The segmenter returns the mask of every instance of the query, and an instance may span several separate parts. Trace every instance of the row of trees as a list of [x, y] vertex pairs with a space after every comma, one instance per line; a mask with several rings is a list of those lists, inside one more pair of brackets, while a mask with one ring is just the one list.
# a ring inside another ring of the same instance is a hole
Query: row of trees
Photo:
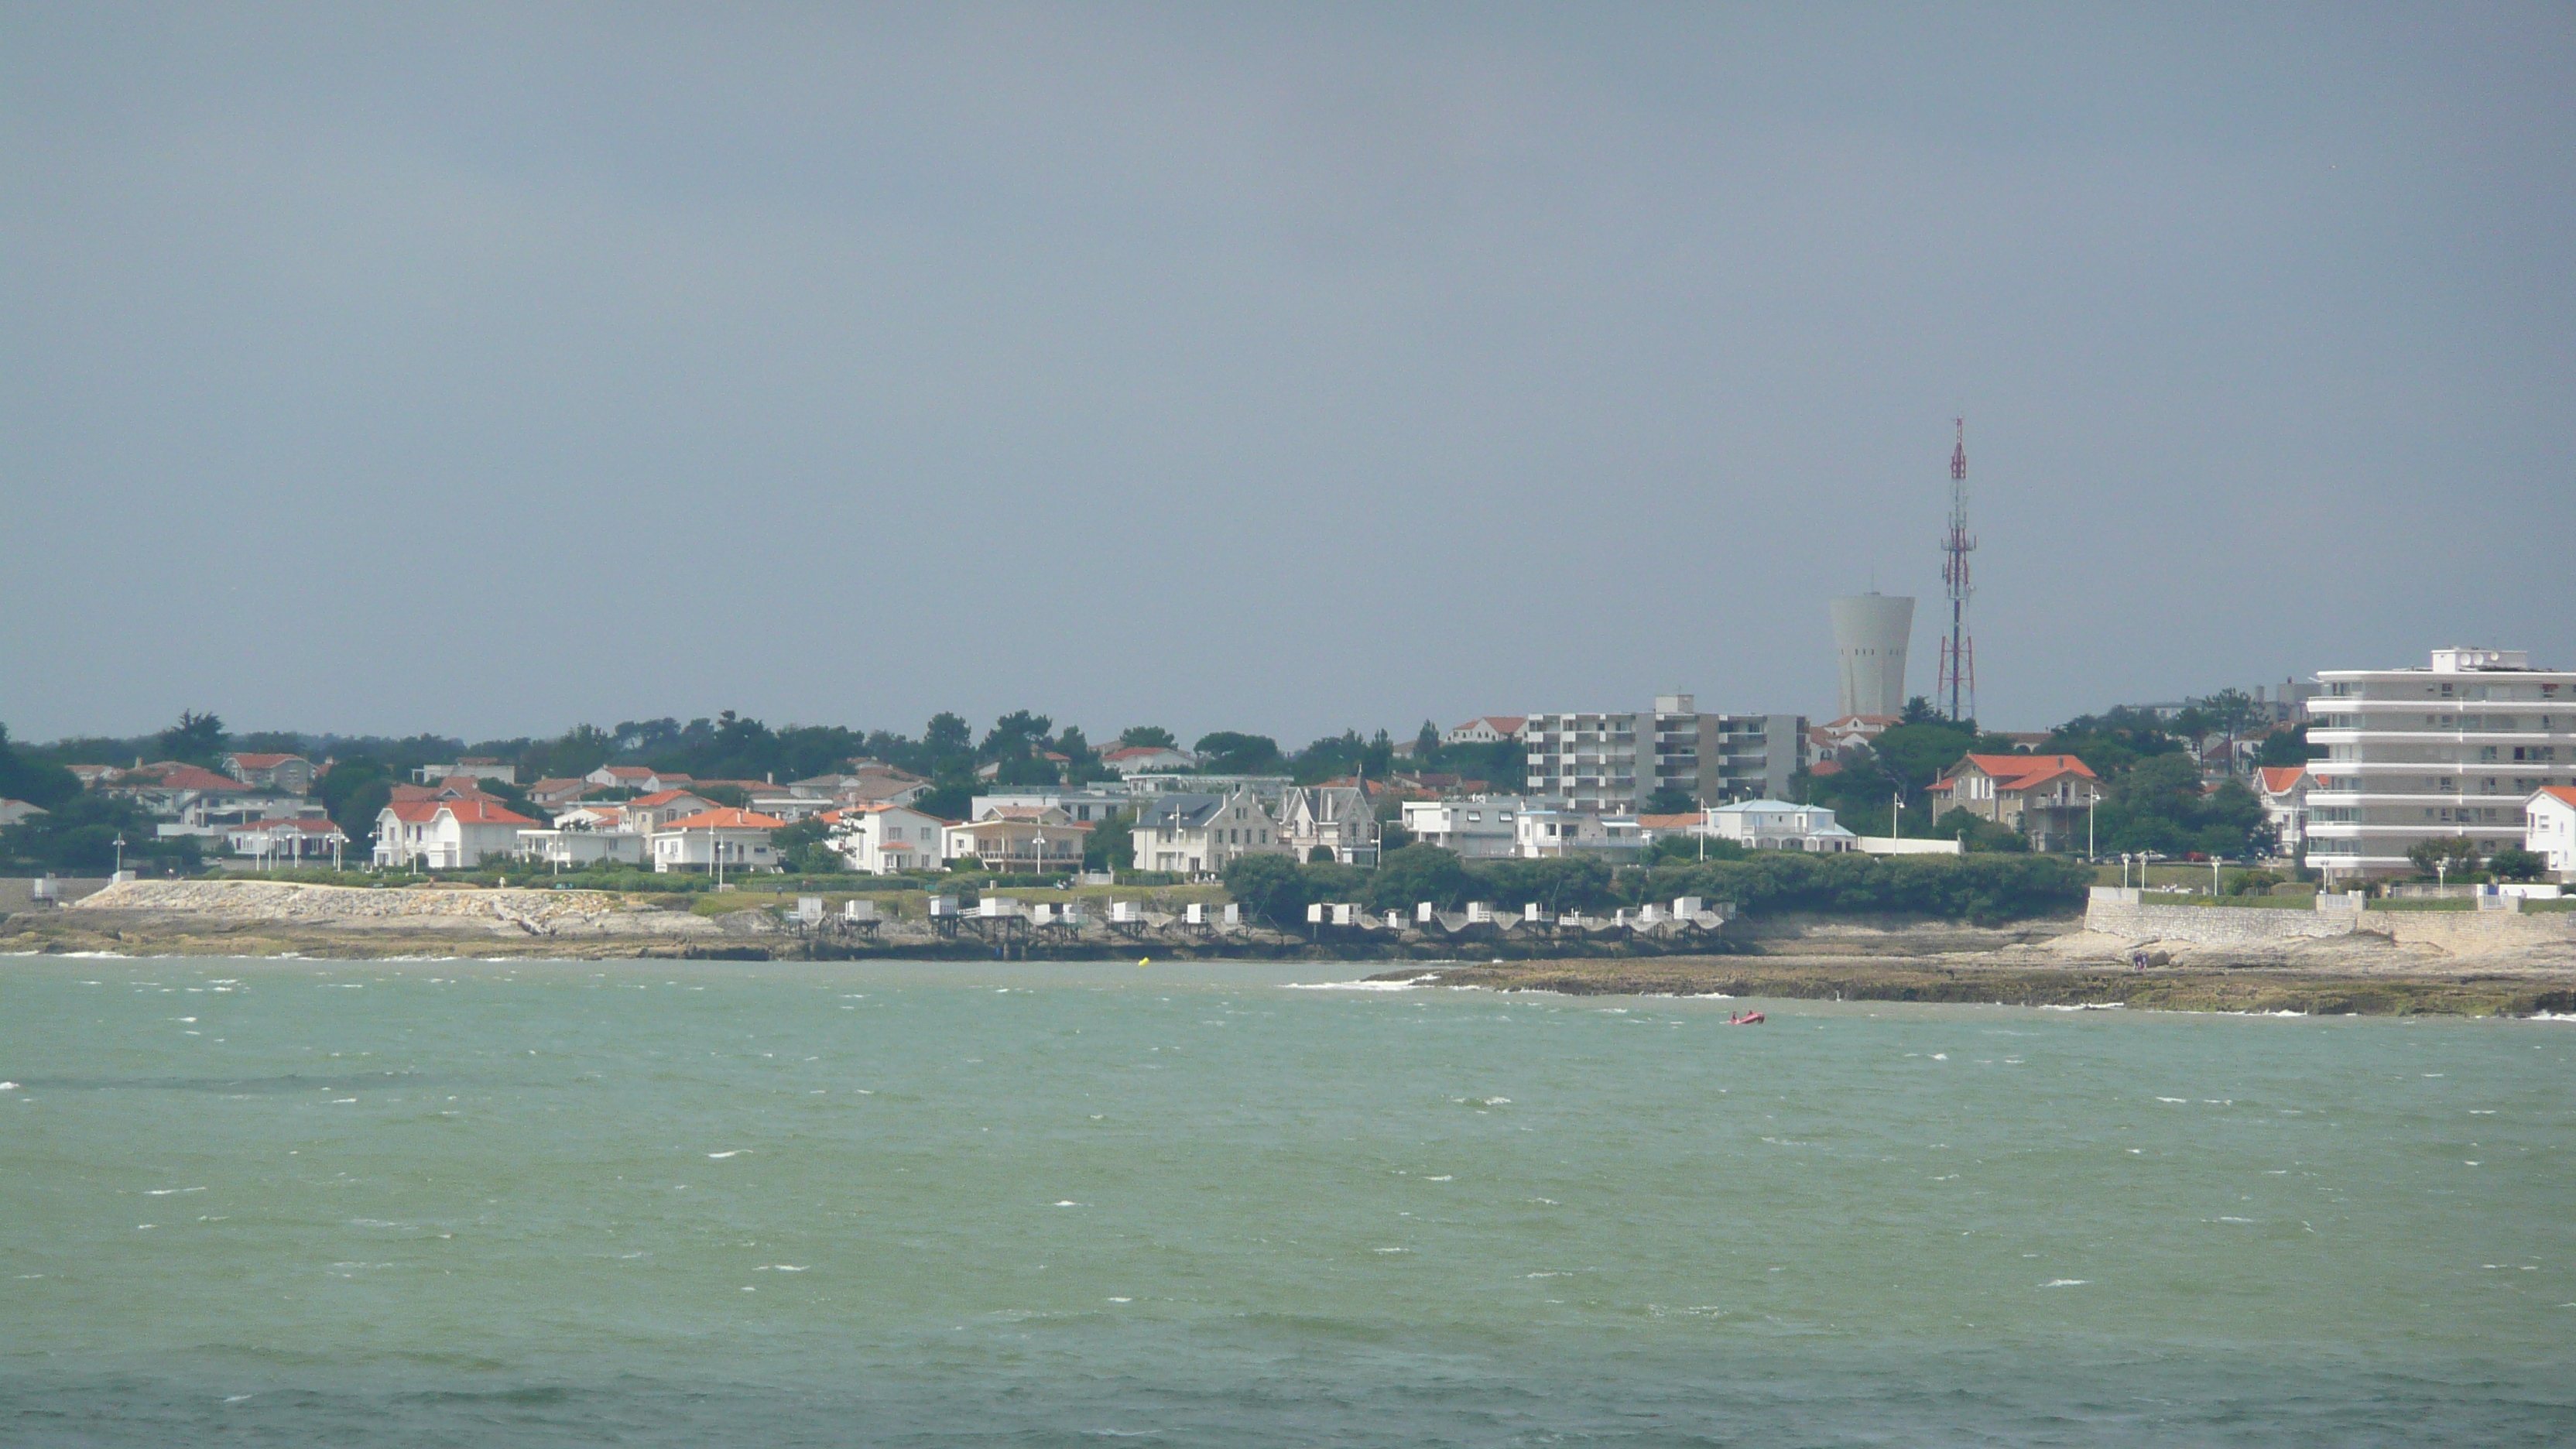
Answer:
[[[2095, 843], [2100, 851], [2231, 856], [2266, 853], [2274, 847], [2259, 798], [2246, 783], [2232, 776], [2204, 789], [2198, 743], [2185, 747], [2193, 731], [2237, 730], [2260, 718], [2258, 705], [2239, 690], [2212, 697], [2239, 705], [2196, 719], [2166, 721], [2151, 711], [2122, 708], [2061, 723], [2033, 753], [2075, 755], [2105, 784], [2107, 796], [2094, 818]], [[1954, 807], [1933, 820], [1930, 784], [1969, 753], [2012, 754], [2021, 746], [2010, 738], [1983, 734], [1974, 723], [1941, 720], [1920, 697], [1910, 702], [1905, 720], [1838, 762], [1836, 771], [1802, 779], [1803, 799], [1834, 807], [1841, 822], [1858, 833], [1892, 833], [1903, 818], [1920, 823], [1909, 833], [1963, 839], [1970, 850], [2009, 851], [2027, 848], [2015, 833]], [[2304, 730], [2279, 736], [2283, 749], [2305, 759]]]
[[1790, 913], [1926, 915], [1988, 923], [2072, 910], [2081, 904], [2092, 874], [2075, 861], [2045, 856], [1877, 856], [1765, 851], [1706, 861], [1670, 859], [1617, 868], [1595, 857], [1469, 861], [1438, 847], [1416, 843], [1391, 851], [1375, 872], [1334, 864], [1302, 864], [1275, 856], [1245, 856], [1234, 861], [1224, 874], [1228, 892], [1252, 915], [1289, 930], [1304, 923], [1306, 905], [1326, 901], [1357, 902], [1373, 912], [1408, 911], [1424, 900], [1452, 912], [1477, 899], [1514, 911], [1533, 901], [1550, 915], [1574, 911], [1596, 913], [1694, 895], [1754, 914]]

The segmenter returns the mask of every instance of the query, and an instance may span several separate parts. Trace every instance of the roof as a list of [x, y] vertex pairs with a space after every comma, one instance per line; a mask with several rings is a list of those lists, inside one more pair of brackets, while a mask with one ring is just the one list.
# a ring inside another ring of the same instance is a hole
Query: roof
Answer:
[[735, 807], [721, 807], [672, 821], [662, 829], [676, 831], [695, 829], [741, 829], [774, 830], [782, 827], [787, 823], [774, 817]]
[[594, 784], [585, 778], [566, 777], [541, 779], [526, 787], [530, 792], [569, 789], [589, 786]]
[[1153, 797], [1142, 809], [1137, 824], [1139, 828], [1196, 828], [1205, 824], [1223, 807], [1229, 797], [1215, 794], [1175, 792]]
[[1702, 816], [1697, 811], [1667, 814], [1640, 814], [1637, 818], [1641, 827], [1658, 830], [1680, 830], [1687, 829], [1701, 822]]
[[2576, 806], [2576, 787], [2566, 786], [2543, 786], [2536, 792], [2570, 806]]
[[644, 807], [665, 804], [684, 798], [701, 798], [694, 795], [689, 791], [678, 789], [665, 789], [636, 799], [626, 803], [636, 807]]
[[514, 813], [489, 797], [453, 800], [396, 800], [385, 808], [399, 820], [409, 823], [430, 823], [442, 812], [447, 812], [460, 824], [539, 826], [540, 822]]
[[231, 832], [263, 831], [268, 832], [291, 831], [312, 834], [340, 834], [338, 827], [327, 818], [314, 817], [267, 818], [247, 825], [228, 827]]
[[226, 757], [245, 769], [272, 769], [289, 761], [301, 761], [303, 757], [294, 754], [276, 753], [234, 753]]
[[1128, 746], [1105, 752], [1100, 757], [1104, 762], [1158, 755], [1170, 755], [1188, 759], [1186, 752], [1170, 747], [1148, 746]]
[[635, 779], [639, 780], [653, 777], [658, 773], [648, 768], [630, 766], [624, 767], [610, 765], [602, 767], [603, 771], [614, 779]]
[[1818, 805], [1805, 805], [1768, 798], [1761, 798], [1747, 801], [1737, 802], [1715, 808], [1717, 813], [1740, 814], [1758, 811], [1773, 812], [1823, 811], [1830, 808]]
[[2295, 787], [2306, 772], [2303, 766], [2286, 767], [2263, 767], [2258, 770], [2258, 779], [2261, 787], [2265, 792], [2275, 794], [2284, 793]]
[[1970, 765], [1995, 778], [2006, 788], [2016, 788], [2064, 773], [2088, 779], [2098, 778], [2078, 757], [2070, 754], [2042, 755], [1989, 755], [1972, 753], [1964, 756], [1951, 773]]
[[239, 780], [191, 765], [176, 764], [158, 768], [157, 783], [160, 788], [208, 791], [244, 792], [252, 788]]

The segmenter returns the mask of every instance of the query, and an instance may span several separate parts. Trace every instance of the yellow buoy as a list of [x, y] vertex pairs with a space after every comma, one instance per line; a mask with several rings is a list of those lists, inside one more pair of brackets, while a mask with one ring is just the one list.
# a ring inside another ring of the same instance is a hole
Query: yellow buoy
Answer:
[[1137, 964], [1140, 968], [1150, 965], [1150, 958], [1140, 958]]

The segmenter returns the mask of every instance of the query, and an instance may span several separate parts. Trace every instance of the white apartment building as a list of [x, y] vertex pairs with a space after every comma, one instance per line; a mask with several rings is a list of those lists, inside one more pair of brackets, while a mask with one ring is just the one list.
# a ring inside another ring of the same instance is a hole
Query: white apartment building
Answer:
[[2524, 842], [2526, 800], [2543, 788], [2576, 784], [2576, 672], [2533, 669], [2525, 651], [2455, 648], [2432, 651], [2428, 668], [2319, 671], [2317, 694], [2307, 702], [2310, 745], [2327, 753], [2309, 764], [2304, 863], [2339, 882], [2414, 872], [2406, 852], [2421, 841], [2466, 836], [2488, 849]]
[[1791, 714], [1737, 715], [1698, 712], [1693, 694], [1658, 695], [1650, 712], [1529, 715], [1522, 735], [1528, 759], [1527, 793], [1553, 808], [1594, 813], [1634, 813], [1657, 788], [1674, 786], [1704, 805], [1751, 797], [1782, 797], [1790, 792], [1793, 778], [1807, 762], [1808, 719]]
[[1512, 857], [1518, 853], [1517, 817], [1527, 806], [1521, 797], [1499, 796], [1461, 800], [1407, 801], [1402, 804], [1403, 825], [1415, 840], [1454, 852], [1464, 859], [1495, 859]]

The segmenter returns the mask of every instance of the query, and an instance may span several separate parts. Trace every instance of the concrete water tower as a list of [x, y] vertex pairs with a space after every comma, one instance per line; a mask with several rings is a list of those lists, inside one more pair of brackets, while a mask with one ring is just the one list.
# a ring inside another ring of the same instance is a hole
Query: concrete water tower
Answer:
[[1915, 599], [1872, 594], [1838, 597], [1829, 602], [1839, 668], [1839, 716], [1863, 715], [1896, 716], [1902, 713], [1906, 697], [1906, 663]]

